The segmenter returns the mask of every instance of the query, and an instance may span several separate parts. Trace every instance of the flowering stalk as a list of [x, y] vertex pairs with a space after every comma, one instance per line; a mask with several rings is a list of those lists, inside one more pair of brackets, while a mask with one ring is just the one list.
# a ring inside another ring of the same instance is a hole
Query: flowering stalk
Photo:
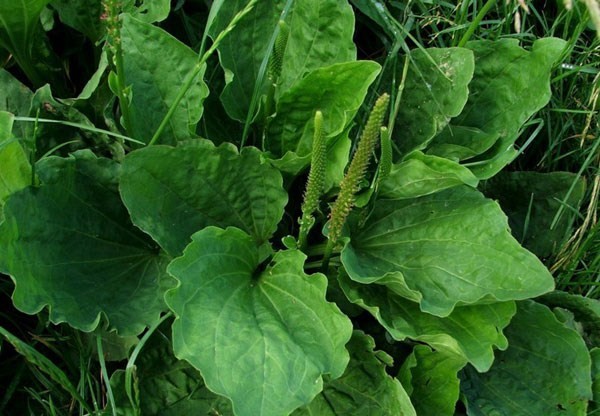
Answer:
[[272, 54], [270, 58], [268, 70], [269, 77], [272, 83], [276, 84], [281, 74], [283, 62], [283, 58], [289, 37], [289, 28], [283, 19], [278, 22], [279, 30], [274, 46]]
[[324, 190], [324, 185], [326, 161], [326, 141], [322, 131], [323, 117], [322, 112], [317, 110], [315, 114], [314, 123], [314, 132], [313, 137], [311, 165], [306, 187], [302, 209], [302, 216], [299, 222], [300, 226], [298, 242], [299, 249], [303, 250], [306, 244], [307, 236], [314, 223], [314, 218], [312, 214], [318, 209], [319, 200]]
[[126, 92], [125, 80], [121, 42], [121, 23], [119, 16], [122, 6], [120, 0], [104, 0], [103, 5], [104, 11], [101, 18], [105, 23], [107, 36], [107, 45], [112, 60], [116, 75], [115, 80], [116, 92], [125, 130], [130, 136], [132, 133], [131, 118], [130, 114], [128, 94]]
[[361, 136], [359, 143], [347, 172], [340, 185], [340, 191], [331, 211], [330, 218], [328, 240], [323, 260], [323, 269], [327, 269], [330, 257], [336, 244], [341, 236], [342, 230], [348, 216], [353, 208], [355, 200], [355, 196], [366, 173], [371, 156], [378, 142], [380, 130], [384, 120], [389, 102], [389, 94], [383, 94], [376, 102]]

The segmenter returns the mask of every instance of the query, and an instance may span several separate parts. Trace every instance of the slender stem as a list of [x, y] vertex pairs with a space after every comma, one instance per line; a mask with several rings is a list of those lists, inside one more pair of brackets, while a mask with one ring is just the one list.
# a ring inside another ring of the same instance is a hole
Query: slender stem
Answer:
[[323, 257], [322, 262], [322, 272], [326, 274], [328, 270], [329, 266], [330, 259], [333, 252], [334, 242], [333, 240], [329, 239], [325, 248]]
[[29, 117], [25, 117], [15, 116], [14, 119], [15, 121], [28, 122], [35, 122], [35, 128], [37, 128], [37, 123], [58, 124], [78, 128], [82, 130], [86, 130], [91, 132], [103, 134], [114, 137], [118, 138], [138, 144], [144, 145], [145, 143], [131, 138], [127, 136], [116, 133], [106, 130], [78, 123], [62, 120], [48, 119]]
[[160, 318], [158, 322], [151, 326], [141, 339], [134, 349], [127, 363], [125, 373], [125, 387], [126, 393], [131, 403], [136, 414], [139, 414], [138, 409], [139, 407], [134, 399], [132, 391], [132, 385], [133, 373], [135, 369], [135, 362], [139, 354], [149, 338], [164, 321], [173, 315], [170, 311]]
[[131, 122], [131, 115], [129, 102], [124, 91], [126, 83], [123, 63], [122, 50], [120, 42], [116, 47], [114, 59], [116, 69], [118, 89], [118, 93], [119, 105], [123, 119], [124, 128], [129, 135], [133, 134], [133, 130]]
[[102, 338], [99, 333], [96, 336], [98, 357], [101, 368], [101, 372], [104, 379], [105, 384], [107, 391], [107, 393], [113, 416], [117, 416], [116, 410], [116, 406], [111, 386], [110, 385], [110, 379], [109, 379], [105, 361], [104, 358], [102, 344]]
[[481, 9], [469, 26], [466, 32], [463, 36], [458, 44], [458, 47], [464, 47], [471, 37], [487, 13], [495, 4], [497, 0], [488, 0], [484, 6]]
[[152, 145], [156, 143], [171, 119], [181, 101], [191, 87], [195, 80], [202, 70], [205, 63], [218, 47], [222, 41], [235, 27], [242, 18], [251, 11], [257, 2], [257, 0], [250, 0], [243, 10], [237, 13], [226, 28], [220, 32], [210, 48], [202, 55], [200, 59], [194, 67], [191, 73], [189, 73], [184, 83], [180, 88], [176, 97], [152, 138], [148, 144], [148, 145]]
[[[267, 72], [268, 63], [271, 55], [278, 35], [281, 28], [278, 23], [272, 35], [266, 50], [267, 50], [260, 67], [254, 88], [252, 97], [244, 125], [240, 147], [244, 146], [255, 114], [254, 113], [259, 102], [260, 94]], [[293, 3], [293, 0], [287, 0], [287, 1], [279, 17], [279, 21], [284, 21]]]

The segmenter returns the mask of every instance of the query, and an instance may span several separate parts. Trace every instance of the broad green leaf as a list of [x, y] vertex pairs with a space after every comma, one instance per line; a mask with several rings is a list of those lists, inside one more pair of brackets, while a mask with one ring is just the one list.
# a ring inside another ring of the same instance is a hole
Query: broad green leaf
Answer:
[[408, 416], [416, 414], [406, 392], [400, 383], [386, 373], [386, 367], [393, 364], [392, 358], [383, 351], [374, 351], [375, 345], [374, 339], [360, 331], [354, 331], [353, 336], [347, 346], [350, 353], [350, 362], [344, 374], [338, 379], [326, 382], [323, 390], [309, 405], [294, 412], [291, 416], [323, 416], [358, 415], [381, 416], [397, 415]]
[[515, 312], [514, 302], [493, 303], [493, 304], [456, 307], [449, 316], [442, 318], [420, 311], [418, 304], [405, 299], [382, 286], [374, 284], [364, 285], [354, 282], [343, 274], [339, 277], [341, 287], [349, 300], [370, 312], [395, 340], [401, 341], [407, 338], [428, 344], [437, 350], [467, 360], [480, 371], [485, 371], [490, 368], [494, 359], [493, 348], [506, 349], [507, 341], [502, 331], [509, 323]]
[[[406, 154], [414, 150], [424, 149], [430, 140], [447, 125], [451, 118], [461, 113], [469, 95], [469, 83], [473, 75], [474, 67], [473, 53], [469, 49], [459, 48], [432, 48], [424, 50], [416, 49], [410, 52], [410, 64], [392, 137], [402, 154]], [[404, 69], [400, 69], [400, 78]]]
[[[4, 69], [0, 69], [0, 111], [6, 111], [12, 113], [17, 116], [28, 116], [33, 96], [31, 90], [20, 82]], [[15, 123], [15, 135], [21, 139], [28, 139], [30, 128], [26, 123]]]
[[469, 42], [466, 46], [475, 53], [475, 71], [472, 81], [469, 85], [469, 99], [461, 114], [452, 121], [452, 126], [460, 126], [478, 129], [489, 134], [499, 134], [499, 138], [495, 145], [476, 159], [481, 164], [474, 164], [471, 168], [474, 174], [481, 179], [490, 178], [515, 158], [517, 153], [513, 145], [518, 136], [520, 129], [526, 121], [549, 101], [551, 95], [550, 86], [550, 71], [565, 47], [565, 41], [557, 38], [537, 39], [529, 52], [520, 47], [518, 39], [502, 39], [494, 41], [485, 40]]
[[595, 347], [600, 347], [600, 300], [564, 292], [559, 291], [555, 291], [544, 295], [537, 300], [549, 307], [555, 308], [558, 307], [567, 309], [573, 313], [575, 318], [583, 327], [584, 333], [584, 337], [588, 345]]
[[62, 23], [69, 26], [82, 33], [93, 42], [98, 41], [104, 34], [105, 29], [100, 18], [103, 11], [102, 0], [51, 0], [50, 4], [57, 12]]
[[102, 315], [109, 319], [109, 329], [115, 329], [122, 335], [135, 335], [155, 321], [164, 307], [162, 297], [168, 281], [165, 274], [165, 262], [152, 242], [129, 222], [129, 216], [118, 195], [116, 180], [119, 166], [113, 161], [83, 154], [66, 159], [51, 156], [38, 163], [38, 169], [43, 185], [37, 188], [29, 187], [14, 194], [7, 200], [4, 210], [6, 220], [0, 227], [0, 240], [6, 251], [6, 259], [2, 259], [15, 283], [13, 301], [18, 310], [34, 315], [47, 305], [51, 322], [65, 322], [82, 331], [91, 331], [97, 326]]
[[506, 331], [510, 346], [506, 351], [497, 353], [496, 361], [490, 370], [484, 374], [467, 367], [461, 377], [461, 389], [470, 416], [488, 415], [495, 414], [501, 415], [548, 416], [559, 415], [566, 416], [585, 415], [588, 402], [592, 397], [591, 368], [590, 356], [583, 340], [577, 332], [562, 325], [547, 307], [531, 301], [519, 302], [517, 314]]
[[460, 391], [457, 373], [465, 366], [466, 362], [461, 358], [454, 356], [450, 356], [422, 345], [417, 345], [402, 366], [399, 375], [402, 384], [406, 386], [418, 415], [454, 416], [455, 412], [455, 407], [458, 400]]
[[7, 197], [17, 191], [26, 187], [31, 184], [32, 178], [31, 166], [23, 149], [18, 141], [12, 138], [13, 115], [9, 113], [0, 111], [0, 223], [3, 218], [2, 208]]
[[250, 236], [235, 228], [222, 229], [209, 227], [192, 235], [192, 242], [186, 249], [183, 256], [174, 260], [167, 269], [179, 282], [177, 287], [166, 294], [167, 303], [177, 316], [173, 326], [173, 344], [176, 357], [186, 360], [200, 370], [208, 389], [231, 399], [235, 414], [239, 416], [280, 416], [310, 402], [323, 388], [323, 373], [335, 378], [342, 376], [348, 362], [348, 354], [344, 347], [352, 333], [350, 321], [335, 305], [327, 302], [325, 298], [327, 279], [322, 274], [306, 275], [303, 270], [305, 255], [296, 250], [277, 253], [264, 271], [259, 270], [259, 252]]
[[[168, 335], [160, 330], [152, 335], [142, 349], [135, 362], [136, 371], [134, 381], [137, 393], [139, 407], [142, 415], [167, 416], [210, 415], [233, 416], [230, 401], [224, 397], [216, 395], [206, 388], [199, 372], [185, 361], [179, 360], [173, 355], [171, 341]], [[119, 369], [111, 377], [110, 383], [113, 389], [118, 410], [117, 414], [135, 414], [126, 394], [125, 385], [125, 371]]]
[[[506, 172], [498, 175], [485, 183], [482, 190], [488, 197], [498, 200], [503, 210], [508, 216], [511, 230], [516, 239], [542, 259], [557, 253], [561, 246], [572, 234], [572, 223], [573, 217], [578, 210], [585, 193], [585, 182], [574, 174], [566, 172], [552, 172], [548, 173], [528, 172]], [[564, 204], [568, 207], [562, 214], [558, 222], [552, 226], [555, 216]]]
[[347, 0], [304, 0], [294, 2], [287, 21], [290, 31], [284, 56], [281, 75], [277, 83], [279, 94], [284, 93], [307, 74], [318, 68], [338, 63], [356, 61], [356, 47], [353, 42], [354, 26], [354, 13]]
[[453, 161], [440, 157], [427, 155], [415, 150], [399, 164], [394, 164], [388, 176], [381, 182], [380, 196], [387, 199], [404, 199], [428, 195], [446, 189], [464, 184], [474, 187], [478, 185], [478, 179], [472, 174], [470, 170]]
[[310, 73], [282, 96], [277, 104], [277, 111], [275, 117], [270, 122], [267, 134], [267, 149], [277, 156], [282, 156], [287, 152], [293, 152], [299, 156], [305, 156], [311, 154], [314, 125], [313, 120], [316, 110], [320, 110], [323, 114], [323, 134], [330, 138], [340, 135], [346, 128], [360, 107], [364, 99], [368, 88], [380, 71], [380, 65], [371, 61], [359, 61], [333, 65], [315, 70]]
[[378, 200], [363, 228], [353, 230], [351, 241], [342, 251], [342, 261], [351, 278], [359, 283], [377, 283], [408, 299], [419, 303], [421, 310], [441, 317], [448, 316], [456, 305], [485, 303], [493, 300], [497, 301], [520, 300], [540, 295], [553, 289], [554, 281], [549, 272], [535, 256], [521, 247], [510, 234], [506, 217], [495, 202], [486, 198], [475, 190], [464, 185], [423, 197], [406, 200]]
[[592, 360], [592, 381], [593, 403], [591, 403], [590, 408], [591, 411], [598, 411], [600, 408], [600, 348], [594, 348], [590, 351], [590, 355]]
[[[127, 86], [131, 86], [132, 95], [130, 108], [132, 129], [129, 133], [133, 138], [146, 142], [150, 140], [175, 99], [186, 78], [194, 69], [198, 62], [197, 53], [162, 29], [125, 14], [122, 19], [123, 24], [121, 32], [125, 78]], [[160, 139], [160, 143], [171, 144], [193, 137], [196, 127], [202, 115], [202, 103], [208, 94], [208, 89], [202, 78], [204, 74], [204, 69], [182, 99]]]
[[[225, 109], [231, 118], [241, 121], [245, 120], [247, 115], [258, 78], [261, 65], [265, 56], [271, 52], [268, 48], [271, 37], [276, 29], [279, 18], [284, 6], [284, 1], [264, 0], [259, 0], [254, 7], [221, 42], [218, 48], [220, 62], [224, 69], [227, 84], [220, 96]], [[226, 7], [220, 8], [209, 31], [211, 37], [215, 39], [220, 32], [226, 28], [237, 12], [241, 11], [247, 4], [249, 0], [229, 0]]]
[[125, 158], [120, 188], [123, 201], [130, 211], [132, 222], [149, 234], [171, 255], [179, 255], [190, 241], [190, 235], [210, 225], [222, 227], [235, 226], [247, 232], [258, 245], [268, 241], [282, 217], [288, 196], [282, 186], [282, 175], [269, 165], [261, 163], [261, 153], [255, 148], [244, 148], [240, 155], [232, 145], [226, 144], [216, 147], [207, 141], [193, 141], [175, 148], [167, 146], [152, 146], [132, 152]]

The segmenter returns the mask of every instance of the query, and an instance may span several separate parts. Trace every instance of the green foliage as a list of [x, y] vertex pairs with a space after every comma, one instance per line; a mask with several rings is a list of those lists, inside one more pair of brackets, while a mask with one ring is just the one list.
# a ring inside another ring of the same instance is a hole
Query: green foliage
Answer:
[[247, 232], [259, 245], [268, 241], [282, 217], [287, 196], [282, 187], [281, 174], [269, 165], [261, 163], [260, 152], [253, 148], [244, 148], [241, 154], [231, 144], [224, 144], [217, 148], [209, 141], [193, 141], [177, 147], [153, 146], [131, 152], [123, 162], [123, 177], [120, 184], [121, 195], [134, 223], [154, 238], [166, 252], [174, 256], [182, 253], [194, 232], [208, 226], [235, 226]]
[[426, 346], [420, 345], [415, 347], [411, 355], [404, 363], [400, 373], [400, 378], [404, 385], [408, 386], [410, 396], [418, 413], [422, 415], [430, 415], [451, 416], [455, 414], [455, 406], [459, 396], [459, 379], [456, 374], [466, 365], [460, 358], [445, 355]]
[[[160, 123], [175, 100], [179, 87], [183, 84], [186, 77], [193, 69], [198, 60], [197, 54], [191, 49], [163, 30], [128, 15], [124, 15], [121, 36], [123, 55], [123, 68], [126, 87], [131, 90], [130, 108], [132, 132], [127, 132], [137, 140], [149, 142]], [[208, 89], [202, 78], [202, 71], [197, 80], [187, 92], [178, 106], [160, 140], [164, 144], [174, 144], [178, 141], [189, 139], [202, 116], [202, 102], [208, 94]]]
[[342, 252], [342, 261], [350, 277], [357, 282], [365, 284], [376, 283], [401, 296], [418, 303], [423, 311], [442, 317], [448, 316], [457, 305], [489, 303], [490, 300], [503, 301], [523, 299], [540, 295], [553, 289], [554, 284], [552, 276], [534, 255], [524, 250], [509, 233], [506, 219], [498, 205], [471, 188], [457, 187], [428, 196], [407, 200], [378, 200], [365, 225], [351, 234], [351, 241]]
[[48, 158], [37, 164], [43, 186], [39, 187], [28, 187], [12, 195], [4, 207], [5, 220], [0, 226], [0, 234], [5, 251], [6, 272], [14, 278], [16, 287], [13, 298], [16, 307], [27, 313], [37, 313], [47, 304], [50, 308], [50, 318], [54, 323], [66, 322], [78, 329], [89, 331], [97, 327], [101, 314], [105, 315], [113, 328], [122, 334], [136, 334], [155, 321], [165, 308], [162, 298], [165, 287], [165, 259], [156, 249], [152, 241], [134, 228], [116, 190], [118, 167], [115, 162], [84, 153], [67, 158]]
[[467, 367], [462, 376], [461, 387], [470, 415], [483, 415], [496, 413], [511, 414], [527, 409], [527, 414], [536, 415], [583, 415], [592, 396], [592, 385], [590, 377], [590, 356], [583, 340], [578, 333], [559, 322], [549, 309], [532, 301], [526, 301], [519, 304], [517, 314], [506, 332], [509, 342], [509, 348], [504, 352], [498, 353], [495, 365], [486, 373], [480, 374]]
[[[0, 414], [232, 415], [445, 415], [544, 414], [581, 415], [598, 409], [600, 308], [594, 299], [559, 291], [544, 261], [559, 259], [563, 244], [594, 244], [572, 228], [597, 230], [594, 213], [600, 182], [581, 178], [600, 158], [592, 155], [560, 172], [525, 172], [528, 147], [553, 119], [539, 112], [556, 94], [557, 83], [570, 75], [558, 66], [573, 51], [574, 39], [505, 33], [520, 6], [503, 2], [381, 2], [373, 0], [225, 1], [19, 1], [0, 5], [0, 208], [0, 293], [8, 311], [2, 311], [2, 337]], [[596, 88], [590, 94], [583, 142], [595, 134]], [[583, 25], [574, 32], [561, 10], [551, 33], [584, 33]], [[540, 13], [530, 4], [532, 14], [541, 25]], [[586, 215], [577, 215], [583, 202], [588, 206]], [[59, 49], [56, 39], [69, 39]]]
[[174, 350], [176, 356], [189, 361], [201, 371], [209, 389], [232, 399], [234, 412], [239, 415], [286, 415], [299, 406], [309, 403], [322, 388], [321, 374], [328, 373], [333, 379], [341, 376], [348, 362], [348, 356], [344, 346], [351, 336], [351, 323], [335, 305], [325, 301], [326, 277], [322, 275], [307, 276], [303, 271], [304, 255], [297, 250], [277, 252], [264, 271], [256, 270], [260, 262], [259, 252], [249, 235], [236, 228], [221, 229], [208, 227], [192, 236], [193, 241], [186, 249], [183, 256], [173, 261], [168, 272], [177, 278], [178, 286], [167, 293], [166, 301], [177, 317], [173, 326]]

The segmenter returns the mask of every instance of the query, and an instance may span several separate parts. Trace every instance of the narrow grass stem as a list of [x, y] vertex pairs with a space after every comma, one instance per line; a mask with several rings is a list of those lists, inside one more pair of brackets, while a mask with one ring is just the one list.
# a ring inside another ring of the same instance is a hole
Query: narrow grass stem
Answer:
[[457, 46], [463, 48], [470, 39], [481, 22], [490, 9], [495, 5], [497, 0], [488, 0], [480, 10], [474, 19], [468, 27], [466, 32], [460, 40]]
[[125, 387], [126, 393], [133, 408], [136, 412], [136, 414], [139, 414], [137, 401], [133, 395], [133, 373], [135, 369], [135, 362], [142, 349], [150, 337], [163, 322], [172, 316], [172, 312], [168, 312], [159, 319], [159, 321], [149, 328], [134, 349], [127, 363], [125, 373]]
[[112, 389], [110, 385], [110, 381], [107, 370], [103, 352], [102, 343], [102, 339], [101, 335], [97, 334], [96, 336], [98, 357], [101, 369], [102, 376], [105, 384], [108, 398], [111, 408], [111, 412], [113, 416], [117, 416], [116, 410], [116, 406]]
[[226, 28], [220, 32], [209, 49], [203, 54], [192, 70], [187, 76], [184, 83], [180, 88], [177, 95], [153, 136], [148, 144], [148, 145], [152, 145], [156, 143], [165, 129], [183, 98], [191, 87], [202, 70], [204, 65], [208, 59], [215, 51], [223, 40], [235, 27], [242, 18], [251, 11], [257, 2], [257, 0], [250, 0], [246, 6], [241, 11], [237, 13]]

